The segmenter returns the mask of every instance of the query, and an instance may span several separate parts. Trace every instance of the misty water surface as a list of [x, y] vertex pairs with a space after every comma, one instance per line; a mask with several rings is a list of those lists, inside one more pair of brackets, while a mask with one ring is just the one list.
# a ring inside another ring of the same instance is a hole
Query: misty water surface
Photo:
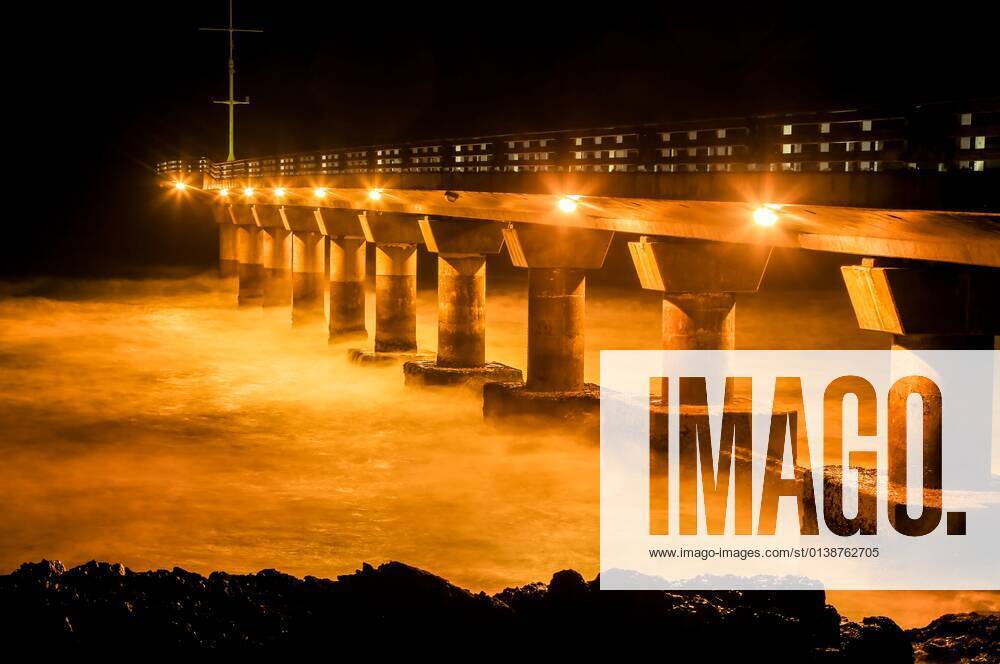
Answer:
[[[481, 399], [468, 391], [405, 389], [400, 366], [360, 367], [346, 362], [346, 345], [329, 346], [323, 328], [290, 329], [287, 311], [236, 310], [231, 284], [203, 278], [185, 280], [65, 282], [5, 286], [0, 306], [0, 572], [46, 556], [73, 565], [92, 559], [122, 562], [135, 569], [180, 567], [204, 573], [219, 569], [240, 573], [273, 567], [295, 575], [333, 576], [355, 570], [362, 561], [400, 560], [432, 571], [462, 586], [490, 591], [547, 578], [557, 569], [574, 568], [591, 578], [598, 567], [598, 457], [595, 443], [557, 431], [498, 429], [481, 421]], [[738, 345], [743, 348], [880, 348], [887, 343], [881, 335], [858, 331], [844, 293], [766, 293], [742, 298], [737, 310]], [[659, 348], [660, 300], [653, 292], [590, 289], [587, 298], [587, 379], [598, 382], [598, 350]], [[831, 593], [832, 600], [849, 615], [884, 613], [911, 625], [943, 612], [996, 606], [989, 593]], [[525, 283], [492, 284], [488, 300], [488, 358], [524, 368], [526, 335]], [[418, 329], [421, 347], [435, 347], [436, 310], [433, 291], [420, 291]]]

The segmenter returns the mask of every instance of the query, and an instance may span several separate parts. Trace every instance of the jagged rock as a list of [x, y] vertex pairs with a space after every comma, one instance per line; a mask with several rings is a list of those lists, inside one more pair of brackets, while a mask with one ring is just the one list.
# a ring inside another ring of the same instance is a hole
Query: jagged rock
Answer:
[[548, 586], [548, 593], [553, 599], [568, 600], [578, 600], [584, 597], [589, 591], [587, 584], [580, 573], [574, 570], [562, 570], [554, 574]]
[[13, 575], [36, 578], [47, 579], [63, 574], [66, 570], [61, 561], [51, 561], [44, 559], [36, 563], [24, 562]]
[[73, 568], [63, 573], [68, 576], [84, 576], [96, 578], [109, 577], [121, 577], [130, 572], [121, 563], [115, 563], [99, 562], [92, 560], [87, 563]]
[[[537, 649], [590, 652], [600, 634], [624, 648], [652, 647], [676, 659], [691, 656], [736, 659], [755, 651], [771, 661], [850, 661], [911, 662], [913, 655], [908, 636], [887, 618], [869, 618], [859, 624], [843, 621], [821, 591], [636, 592], [600, 591], [599, 579], [588, 581], [572, 569], [556, 572], [549, 582], [509, 588], [492, 596], [463, 589], [425, 571], [395, 561], [374, 567], [366, 563], [357, 572], [331, 580], [308, 577], [301, 580], [269, 568], [246, 576], [215, 572], [207, 577], [181, 569], [134, 572], [118, 564], [92, 562], [67, 570], [58, 562], [26, 563], [10, 575], [0, 577], [0, 636], [9, 647], [24, 643], [47, 649], [158, 650], [212, 648], [223, 650], [325, 648], [360, 642], [371, 651], [432, 648], [436, 654], [447, 654], [472, 636], [480, 644], [508, 644], [513, 653]], [[954, 653], [971, 661], [996, 654], [996, 618], [947, 616], [911, 634], [923, 658]]]
[[907, 633], [914, 646], [914, 650], [917, 662], [959, 662], [980, 663], [1000, 661], [1000, 615], [994, 614], [966, 613], [962, 614], [947, 614], [936, 619], [923, 628], [909, 630]]
[[913, 648], [908, 637], [896, 623], [887, 617], [866, 617], [860, 624], [846, 621], [841, 626], [841, 652], [848, 661], [877, 661], [887, 664], [914, 662]]
[[425, 619], [435, 615], [448, 614], [449, 619], [462, 619], [495, 617], [510, 610], [504, 604], [482, 593], [474, 594], [428, 572], [397, 562], [390, 562], [374, 568], [366, 563], [356, 574], [339, 576], [333, 594], [341, 599], [349, 598], [354, 605], [353, 611], [370, 612], [373, 619], [399, 617], [419, 610]]

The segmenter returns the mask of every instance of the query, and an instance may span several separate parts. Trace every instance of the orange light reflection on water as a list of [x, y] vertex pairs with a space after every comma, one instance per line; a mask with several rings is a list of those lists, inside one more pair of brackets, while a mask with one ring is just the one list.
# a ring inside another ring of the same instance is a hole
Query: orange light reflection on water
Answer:
[[[63, 283], [59, 298], [0, 297], [0, 453], [0, 570], [9, 571], [27, 559], [58, 558], [71, 565], [93, 559], [119, 561], [135, 569], [179, 566], [203, 573], [218, 569], [239, 573], [273, 567], [295, 575], [333, 576], [352, 571], [364, 561], [400, 560], [432, 571], [464, 587], [493, 592], [512, 585], [547, 579], [556, 569], [573, 568], [592, 578], [598, 567], [598, 459], [595, 445], [555, 432], [498, 430], [482, 422], [480, 399], [465, 391], [415, 391], [404, 388], [400, 367], [357, 367], [346, 362], [345, 347], [328, 347], [323, 328], [290, 330], [285, 312], [238, 311], [214, 280]], [[872, 347], [879, 339], [857, 331], [843, 295], [764, 294], [740, 301], [740, 347], [789, 347], [806, 336], [818, 347]], [[587, 379], [596, 382], [599, 348], [658, 348], [660, 301], [655, 293], [592, 290], [588, 295]], [[997, 609], [994, 593], [831, 593], [831, 600], [849, 616], [888, 614], [910, 627], [948, 610]], [[491, 284], [488, 307], [488, 358], [525, 367], [525, 286], [521, 282], [506, 286]], [[435, 293], [420, 291], [418, 333], [422, 346], [435, 346]]]

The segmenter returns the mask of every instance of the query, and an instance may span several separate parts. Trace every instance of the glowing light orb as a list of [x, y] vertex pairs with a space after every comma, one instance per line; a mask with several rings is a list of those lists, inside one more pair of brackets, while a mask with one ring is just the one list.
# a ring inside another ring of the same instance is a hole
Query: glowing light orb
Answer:
[[381, 190], [377, 189], [372, 189], [368, 191], [368, 196], [370, 200], [377, 201], [382, 198], [382, 194]]
[[278, 187], [274, 189], [274, 193], [275, 197], [280, 198], [284, 197], [286, 192], [284, 188], [282, 187]]
[[576, 211], [577, 207], [577, 202], [575, 197], [566, 196], [566, 197], [560, 198], [557, 204], [559, 210], [565, 213], [572, 213]]
[[219, 190], [219, 196], [223, 198], [227, 198], [229, 195], [229, 189], [227, 188], [223, 188]]
[[325, 198], [327, 193], [325, 187], [317, 187], [313, 192], [315, 197], [319, 199]]
[[253, 187], [249, 187], [244, 188], [243, 192], [244, 196], [248, 197], [252, 197], [254, 193]]
[[179, 181], [174, 183], [174, 185], [175, 189], [179, 191], [184, 191], [185, 190], [187, 186], [184, 182]]
[[774, 226], [778, 220], [778, 216], [774, 210], [767, 206], [762, 206], [753, 211], [753, 220], [755, 224], [767, 227]]

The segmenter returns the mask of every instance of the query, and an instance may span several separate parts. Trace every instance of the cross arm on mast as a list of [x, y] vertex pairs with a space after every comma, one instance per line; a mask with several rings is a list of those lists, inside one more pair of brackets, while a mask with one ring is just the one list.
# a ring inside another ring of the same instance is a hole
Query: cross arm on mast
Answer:
[[199, 31], [209, 31], [232, 32], [255, 33], [263, 33], [263, 30], [259, 29], [226, 28], [206, 28], [198, 28]]
[[234, 147], [234, 109], [236, 105], [250, 104], [249, 96], [240, 101], [235, 98], [235, 78], [234, 37], [235, 33], [263, 33], [261, 29], [236, 28], [233, 24], [233, 2], [229, 0], [228, 7], [228, 26], [224, 28], [215, 27], [199, 28], [200, 31], [224, 32], [228, 33], [228, 85], [229, 91], [228, 98], [224, 100], [212, 99], [213, 103], [228, 105], [228, 154], [227, 161], [235, 160]]

